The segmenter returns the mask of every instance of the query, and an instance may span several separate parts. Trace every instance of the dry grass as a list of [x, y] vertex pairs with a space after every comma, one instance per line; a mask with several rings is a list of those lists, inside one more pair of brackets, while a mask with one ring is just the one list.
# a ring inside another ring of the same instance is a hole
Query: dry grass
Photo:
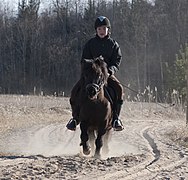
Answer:
[[71, 115], [69, 102], [69, 98], [43, 97], [45, 96], [32, 96], [12, 95], [0, 95], [0, 135], [2, 135], [10, 131], [13, 131], [17, 129], [22, 128], [30, 127], [34, 125], [45, 124], [56, 122], [60, 122], [66, 119], [67, 118], [63, 118], [69, 116]]
[[188, 148], [188, 126], [184, 126], [176, 128], [172, 131], [172, 132], [168, 134], [169, 138], [174, 142], [178, 144], [187, 148]]

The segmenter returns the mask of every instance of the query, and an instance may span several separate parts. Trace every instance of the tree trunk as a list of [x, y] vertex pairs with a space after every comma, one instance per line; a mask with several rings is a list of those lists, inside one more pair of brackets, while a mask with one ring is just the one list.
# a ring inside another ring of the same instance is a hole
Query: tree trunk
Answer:
[[[188, 59], [186, 59], [186, 80], [187, 84], [186, 89], [187, 93], [186, 91], [186, 107], [187, 105], [186, 114], [186, 125], [188, 125]], [[185, 53], [186, 55], [186, 52]]]

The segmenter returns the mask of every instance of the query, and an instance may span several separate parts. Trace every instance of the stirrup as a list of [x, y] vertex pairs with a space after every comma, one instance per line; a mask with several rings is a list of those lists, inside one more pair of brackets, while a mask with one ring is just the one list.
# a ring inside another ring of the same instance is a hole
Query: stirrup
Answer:
[[71, 118], [67, 124], [67, 126], [66, 124], [67, 129], [74, 131], [76, 130], [77, 122], [74, 118]]
[[113, 129], [116, 131], [121, 131], [125, 128], [124, 127], [120, 119], [115, 119], [113, 123]]

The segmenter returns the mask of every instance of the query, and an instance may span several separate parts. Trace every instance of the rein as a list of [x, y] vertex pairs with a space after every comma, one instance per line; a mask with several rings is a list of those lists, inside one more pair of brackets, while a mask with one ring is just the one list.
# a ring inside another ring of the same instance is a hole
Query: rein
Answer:
[[[139, 95], [142, 96], [144, 95], [139, 92], [123, 84], [119, 83], [120, 84], [124, 87]], [[164, 108], [169, 108], [176, 105], [174, 104], [176, 103], [170, 104], [168, 105], [170, 106], [165, 106], [157, 102], [155, 103]]]

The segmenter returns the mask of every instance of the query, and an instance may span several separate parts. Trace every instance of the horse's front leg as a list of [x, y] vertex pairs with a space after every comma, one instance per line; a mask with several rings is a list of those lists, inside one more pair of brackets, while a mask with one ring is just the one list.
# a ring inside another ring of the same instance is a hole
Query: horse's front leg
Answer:
[[107, 155], [109, 152], [109, 146], [108, 145], [111, 134], [111, 131], [109, 130], [108, 129], [103, 137], [103, 148], [102, 146], [103, 149], [102, 150], [105, 155]]
[[79, 145], [83, 146], [83, 152], [85, 155], [89, 155], [91, 151], [91, 149], [88, 142], [89, 138], [87, 130], [88, 130], [88, 127], [86, 123], [82, 122], [80, 123], [81, 135], [80, 136], [81, 140], [81, 144]]
[[97, 138], [95, 142], [96, 148], [94, 157], [99, 158], [101, 157], [101, 151], [100, 153], [101, 149], [101, 148], [103, 145], [103, 139], [102, 138], [106, 131], [105, 129], [102, 129], [98, 131], [98, 133]]

